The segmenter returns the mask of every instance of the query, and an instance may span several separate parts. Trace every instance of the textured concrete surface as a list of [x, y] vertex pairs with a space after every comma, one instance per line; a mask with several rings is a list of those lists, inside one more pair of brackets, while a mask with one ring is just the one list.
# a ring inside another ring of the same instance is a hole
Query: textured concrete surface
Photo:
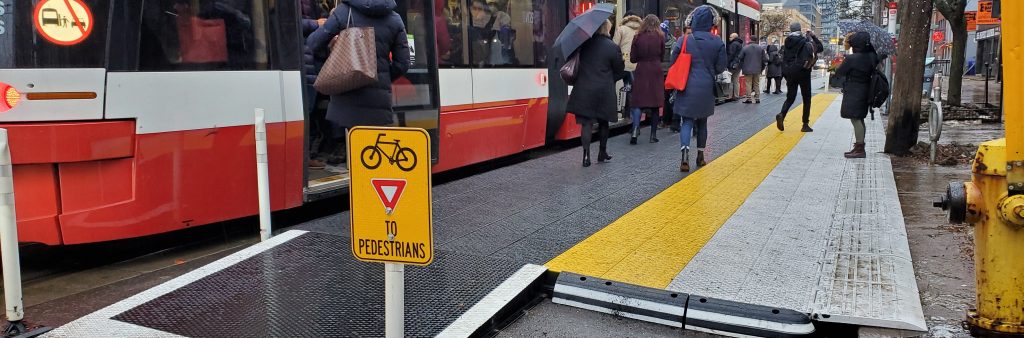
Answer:
[[[744, 202], [749, 195], [804, 136], [799, 130], [801, 123], [798, 115], [803, 106], [795, 106], [787, 123], [787, 132], [779, 132], [773, 124], [764, 128], [741, 145], [680, 181], [550, 262], [547, 266], [556, 271], [567, 271], [655, 288], [664, 288], [701, 249]], [[812, 124], [836, 96], [831, 94], [822, 94], [815, 97], [812, 104]], [[774, 115], [761, 111], [758, 115], [769, 116]]]
[[819, 320], [919, 331], [925, 328], [906, 232], [888, 157], [878, 153], [883, 145], [880, 121], [868, 121], [868, 159], [847, 160], [842, 155], [852, 142], [852, 129], [848, 121], [838, 117], [840, 100], [836, 100], [815, 126], [817, 131], [803, 139], [746, 201], [704, 248], [669, 285], [669, 289], [750, 303], [784, 307], [812, 314]]

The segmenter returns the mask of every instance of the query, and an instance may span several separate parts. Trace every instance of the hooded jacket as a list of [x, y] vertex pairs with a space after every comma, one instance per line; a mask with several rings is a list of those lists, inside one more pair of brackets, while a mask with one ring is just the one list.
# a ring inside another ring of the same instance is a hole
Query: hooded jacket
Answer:
[[330, 16], [325, 23], [307, 38], [306, 45], [316, 54], [328, 52], [328, 43], [345, 28], [351, 12], [352, 27], [374, 27], [378, 83], [337, 95], [331, 95], [326, 118], [340, 127], [389, 125], [393, 123], [392, 98], [391, 82], [404, 75], [410, 66], [410, 52], [404, 23], [399, 15], [394, 10], [397, 6], [395, 0], [345, 0]]
[[612, 40], [615, 44], [619, 46], [620, 51], [623, 55], [625, 63], [625, 71], [635, 71], [637, 64], [630, 61], [630, 57], [631, 47], [635, 37], [641, 26], [642, 20], [640, 17], [634, 15], [630, 15], [623, 18], [622, 24], [616, 31]]
[[846, 56], [843, 62], [836, 71], [836, 76], [844, 78], [843, 87], [843, 99], [841, 107], [841, 117], [851, 119], [862, 119], [866, 117], [870, 108], [869, 104], [871, 77], [878, 63], [879, 59], [870, 43], [870, 34], [863, 32], [857, 32], [847, 40], [853, 49], [853, 53]]
[[[685, 91], [676, 94], [676, 99], [673, 103], [673, 113], [686, 118], [697, 119], [706, 118], [713, 115], [716, 100], [714, 88], [716, 75], [725, 71], [727, 64], [727, 55], [725, 45], [719, 37], [709, 33], [716, 20], [715, 10], [706, 4], [695, 8], [687, 20], [694, 32], [686, 38], [687, 44], [686, 52], [692, 55], [691, 66]], [[675, 62], [681, 51], [683, 38], [679, 38], [673, 46], [671, 54], [671, 63]]]

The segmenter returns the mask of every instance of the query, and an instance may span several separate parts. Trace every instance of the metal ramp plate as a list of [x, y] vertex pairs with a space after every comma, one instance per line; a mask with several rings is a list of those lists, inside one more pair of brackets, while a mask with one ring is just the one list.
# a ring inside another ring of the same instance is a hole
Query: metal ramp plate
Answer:
[[852, 143], [852, 128], [848, 121], [839, 117], [841, 100], [837, 98], [815, 125], [815, 132], [806, 135], [704, 247], [674, 279], [667, 289], [748, 303], [796, 309], [812, 315], [816, 320], [912, 331], [926, 330], [901, 210], [890, 161], [886, 155], [880, 153], [884, 138], [881, 121], [866, 120], [868, 155], [866, 159], [846, 160], [842, 155]]

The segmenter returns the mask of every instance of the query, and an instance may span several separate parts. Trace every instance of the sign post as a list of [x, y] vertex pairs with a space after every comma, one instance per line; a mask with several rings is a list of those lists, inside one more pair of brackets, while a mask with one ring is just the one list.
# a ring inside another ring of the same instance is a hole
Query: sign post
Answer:
[[353, 255], [361, 261], [385, 263], [385, 337], [404, 337], [404, 264], [427, 266], [433, 261], [430, 136], [425, 130], [418, 128], [356, 127], [350, 130], [348, 137], [348, 154], [351, 177], [350, 190], [350, 214], [351, 248]]

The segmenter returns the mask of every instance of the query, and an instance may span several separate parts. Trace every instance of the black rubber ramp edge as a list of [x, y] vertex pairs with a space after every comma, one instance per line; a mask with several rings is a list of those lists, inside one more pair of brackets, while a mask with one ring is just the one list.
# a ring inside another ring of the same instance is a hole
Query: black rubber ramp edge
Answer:
[[732, 336], [785, 337], [812, 337], [815, 331], [813, 323], [807, 315], [796, 311], [711, 298], [617, 282], [563, 271], [556, 280], [552, 302], [644, 321], [692, 330]]

